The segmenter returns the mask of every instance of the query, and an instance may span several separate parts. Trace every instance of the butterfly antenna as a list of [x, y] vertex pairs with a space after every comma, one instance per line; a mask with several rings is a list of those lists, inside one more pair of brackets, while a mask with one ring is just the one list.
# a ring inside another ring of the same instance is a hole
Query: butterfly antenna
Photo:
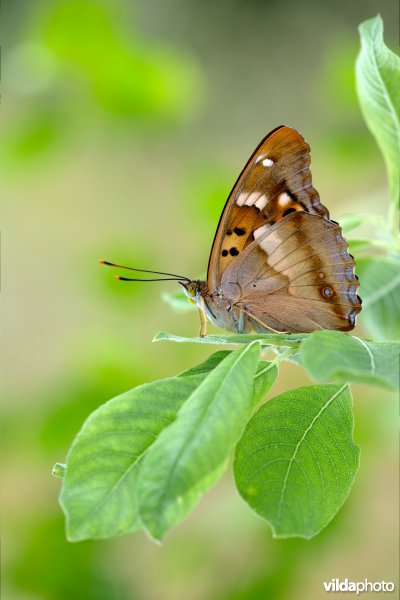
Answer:
[[146, 279], [133, 279], [117, 276], [114, 278], [124, 281], [166, 281], [170, 280], [185, 281], [190, 282], [191, 280], [187, 277], [174, 274], [167, 272], [163, 272], [134, 268], [126, 266], [120, 265], [103, 260], [99, 260], [99, 263], [109, 266], [119, 268], [130, 270], [138, 272], [161, 275], [165, 275], [169, 276], [168, 278]]
[[163, 278], [147, 279], [131, 278], [127, 278], [116, 275], [114, 278], [121, 281], [125, 281], [144, 282], [165, 281], [177, 281], [178, 283], [182, 283], [182, 280], [180, 280], [176, 278]]

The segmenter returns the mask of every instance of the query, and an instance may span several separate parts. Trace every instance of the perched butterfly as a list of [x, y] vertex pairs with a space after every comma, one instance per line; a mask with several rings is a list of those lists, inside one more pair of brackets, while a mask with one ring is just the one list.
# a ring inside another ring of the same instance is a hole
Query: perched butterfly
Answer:
[[[193, 280], [174, 274], [136, 269], [131, 270], [170, 276], [182, 285], [188, 298], [198, 304], [201, 324], [200, 335], [205, 335], [207, 318], [219, 327], [238, 333], [254, 330], [258, 332], [309, 332], [320, 329], [350, 331], [355, 325], [355, 319], [361, 308], [361, 300], [357, 294], [358, 279], [354, 272], [355, 263], [338, 223], [329, 218], [329, 214], [312, 185], [310, 166], [310, 148], [300, 134], [285, 125], [273, 130], [261, 141], [243, 169], [228, 198], [219, 222], [212, 247], [208, 265], [207, 281]], [[138, 280], [118, 277], [123, 280], [134, 281]]]

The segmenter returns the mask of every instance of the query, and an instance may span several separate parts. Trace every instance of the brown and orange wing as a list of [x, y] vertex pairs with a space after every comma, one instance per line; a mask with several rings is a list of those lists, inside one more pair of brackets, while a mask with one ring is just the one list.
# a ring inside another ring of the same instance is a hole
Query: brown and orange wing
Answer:
[[361, 309], [361, 301], [357, 293], [359, 283], [354, 271], [354, 259], [348, 252], [348, 246], [338, 224], [319, 215], [311, 215], [303, 211], [291, 214], [266, 229], [262, 225], [255, 233], [255, 239], [229, 266], [223, 274], [220, 286], [224, 294], [229, 298], [229, 294], [236, 293], [235, 304], [251, 321], [252, 327], [259, 331], [309, 332], [317, 329], [350, 330], [354, 327], [356, 317]]
[[223, 273], [236, 257], [254, 240], [253, 232], [263, 226], [265, 231], [284, 217], [292, 213], [301, 211], [329, 218], [328, 210], [321, 203], [317, 192], [312, 185], [310, 166], [310, 148], [301, 135], [289, 127], [281, 126], [271, 132], [263, 139], [250, 158], [234, 186], [224, 207], [215, 236], [208, 265], [208, 286], [211, 291], [218, 287]]

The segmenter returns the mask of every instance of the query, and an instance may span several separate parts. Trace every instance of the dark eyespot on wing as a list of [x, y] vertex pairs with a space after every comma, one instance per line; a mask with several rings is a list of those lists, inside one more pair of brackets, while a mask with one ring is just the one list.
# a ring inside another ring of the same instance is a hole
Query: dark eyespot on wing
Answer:
[[237, 248], [234, 247], [230, 249], [230, 252], [229, 250], [231, 256], [237, 256], [239, 254], [239, 250], [238, 252]]
[[222, 249], [222, 256], [226, 257], [228, 254], [228, 250], [224, 249], [223, 251]]
[[333, 293], [333, 292], [332, 288], [328, 287], [329, 286], [324, 286], [321, 290], [322, 295], [326, 298], [328, 298], [332, 297]]

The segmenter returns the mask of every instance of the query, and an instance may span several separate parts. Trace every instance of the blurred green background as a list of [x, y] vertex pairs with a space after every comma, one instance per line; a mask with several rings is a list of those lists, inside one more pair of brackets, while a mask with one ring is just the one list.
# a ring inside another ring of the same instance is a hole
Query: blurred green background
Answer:
[[[1, 156], [4, 236], [3, 305], [7, 316], [4, 323], [3, 530], [5, 539], [3, 597], [9, 600], [160, 600], [215, 600], [316, 599], [324, 597], [322, 582], [333, 578], [398, 580], [398, 454], [396, 398], [377, 388], [355, 387], [356, 441], [362, 446], [361, 472], [342, 511], [321, 535], [312, 540], [273, 540], [270, 531], [237, 496], [230, 473], [203, 500], [195, 512], [157, 547], [141, 533], [105, 542], [70, 544], [65, 541], [63, 516], [57, 503], [60, 481], [49, 476], [54, 462], [63, 462], [70, 444], [86, 416], [104, 401], [140, 383], [177, 373], [205, 358], [211, 348], [150, 343], [158, 329], [191, 336], [198, 331], [197, 313], [175, 314], [161, 299], [161, 292], [174, 290], [174, 284], [122, 284], [96, 262], [99, 257], [144, 268], [167, 270], [194, 277], [205, 271], [217, 221], [229, 190], [254, 147], [267, 132], [282, 123], [298, 129], [311, 145], [314, 183], [335, 220], [352, 211], [386, 213], [388, 193], [383, 161], [361, 117], [354, 88], [354, 63], [358, 48], [358, 23], [380, 12], [385, 23], [385, 41], [393, 48], [398, 38], [398, 0], [276, 1], [115, 0], [15, 1], [3, 7], [3, 113]], [[309, 382], [298, 366], [284, 364], [272, 394]]]

